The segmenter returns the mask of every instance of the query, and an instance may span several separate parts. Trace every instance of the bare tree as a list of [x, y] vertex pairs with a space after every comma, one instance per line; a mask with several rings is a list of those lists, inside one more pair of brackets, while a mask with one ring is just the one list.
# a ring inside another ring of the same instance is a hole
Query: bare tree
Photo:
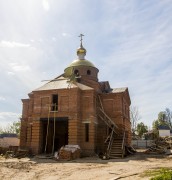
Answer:
[[142, 118], [141, 117], [139, 113], [138, 107], [134, 106], [131, 106], [130, 108], [130, 112], [131, 126], [132, 134], [135, 134], [135, 132], [137, 129], [137, 125], [138, 121]]
[[0, 135], [3, 131], [3, 130], [0, 126]]
[[21, 122], [20, 121], [16, 121], [16, 122], [11, 123], [13, 124], [8, 124], [6, 127], [2, 128], [0, 128], [0, 134], [3, 133], [1, 134], [8, 133], [14, 133], [18, 135], [20, 134], [20, 126]]

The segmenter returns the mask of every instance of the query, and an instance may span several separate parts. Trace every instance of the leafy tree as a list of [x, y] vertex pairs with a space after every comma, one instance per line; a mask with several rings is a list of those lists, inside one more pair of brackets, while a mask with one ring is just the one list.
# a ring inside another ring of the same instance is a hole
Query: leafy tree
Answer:
[[153, 129], [156, 131], [158, 128], [158, 126], [163, 125], [170, 126], [168, 127], [172, 128], [172, 113], [169, 108], [166, 108], [165, 111], [163, 111], [159, 112], [158, 117], [158, 119], [153, 122]]
[[130, 111], [131, 126], [132, 130], [131, 128], [132, 132], [133, 136], [134, 135], [137, 128], [137, 124], [138, 122], [141, 118], [140, 113], [139, 115], [138, 107], [134, 106], [131, 106]]
[[142, 137], [144, 133], [148, 132], [148, 127], [142, 122], [141, 122], [137, 124], [137, 132], [140, 138]]
[[166, 126], [170, 126], [168, 127], [172, 128], [172, 111], [168, 108], [166, 108], [165, 111], [162, 111], [158, 113], [158, 119], [153, 121], [152, 128], [153, 126], [153, 131], [156, 137], [158, 137], [158, 126], [164, 125]]
[[161, 125], [158, 119], [156, 120], [154, 120], [152, 124], [152, 128], [154, 136], [157, 138], [159, 133], [158, 132], [158, 126]]
[[164, 118], [167, 123], [172, 130], [172, 111], [168, 108], [166, 108], [164, 114]]
[[163, 125], [167, 125], [167, 123], [164, 119], [164, 112], [159, 112], [158, 117], [158, 119], [154, 121], [153, 122], [153, 128], [154, 130], [158, 129], [158, 126]]

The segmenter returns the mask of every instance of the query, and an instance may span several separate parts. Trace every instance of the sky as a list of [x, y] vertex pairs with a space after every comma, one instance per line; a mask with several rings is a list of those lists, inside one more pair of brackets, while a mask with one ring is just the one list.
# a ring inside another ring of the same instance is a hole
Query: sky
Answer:
[[99, 81], [109, 81], [112, 88], [124, 87], [128, 87], [132, 104], [131, 105], [137, 107], [141, 117], [140, 121], [151, 127], [153, 120], [157, 119], [158, 113], [167, 107], [172, 110], [172, 8], [172, 0], [76, 0], [0, 0], [0, 80], [1, 84], [0, 93], [0, 128], [7, 126], [14, 121], [18, 121], [22, 113], [22, 104], [21, 99], [28, 98], [28, 93], [42, 85], [41, 80], [54, 78], [63, 73], [64, 69], [76, 58], [76, 51], [80, 43], [78, 35], [82, 33], [85, 35], [83, 39], [83, 45], [87, 50], [86, 58], [94, 64], [99, 70]]

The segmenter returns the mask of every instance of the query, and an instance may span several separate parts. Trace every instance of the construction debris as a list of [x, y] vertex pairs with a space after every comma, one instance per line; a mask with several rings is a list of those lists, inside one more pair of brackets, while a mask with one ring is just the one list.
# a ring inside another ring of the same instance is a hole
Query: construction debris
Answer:
[[57, 153], [55, 153], [56, 158], [62, 160], [71, 160], [75, 159], [80, 158], [81, 151], [79, 146], [77, 145], [66, 145], [62, 147], [61, 147], [57, 156]]
[[136, 153], [136, 149], [135, 151], [134, 147], [130, 146], [125, 146], [125, 150], [126, 150], [125, 154], [128, 155], [132, 155]]
[[0, 147], [0, 154], [4, 154], [3, 155], [10, 149], [7, 147]]
[[14, 157], [14, 151], [6, 151], [5, 156], [6, 160], [8, 158], [10, 158]]
[[1, 154], [5, 155], [11, 152], [13, 152], [14, 155], [18, 150], [18, 146], [15, 146], [3, 147], [0, 146], [0, 154]]
[[172, 137], [161, 137], [159, 138], [153, 143], [151, 145], [145, 152], [146, 153], [156, 153], [163, 154], [167, 152], [167, 150], [169, 155], [169, 153], [168, 149], [172, 149]]
[[22, 150], [20, 149], [15, 152], [16, 151], [6, 151], [5, 156], [6, 160], [8, 158], [15, 158], [13, 157], [18, 158], [23, 158], [28, 156], [28, 150]]
[[23, 158], [28, 156], [29, 155], [29, 151], [28, 150], [20, 149], [19, 149], [14, 156], [14, 157], [19, 158]]

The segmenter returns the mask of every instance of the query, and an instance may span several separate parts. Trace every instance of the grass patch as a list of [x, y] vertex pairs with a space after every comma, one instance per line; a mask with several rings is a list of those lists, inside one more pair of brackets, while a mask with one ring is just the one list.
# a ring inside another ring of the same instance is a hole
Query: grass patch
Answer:
[[151, 177], [150, 180], [172, 180], [172, 169], [166, 168], [162, 168], [158, 169], [145, 171], [142, 175], [142, 177], [148, 176], [146, 177]]

